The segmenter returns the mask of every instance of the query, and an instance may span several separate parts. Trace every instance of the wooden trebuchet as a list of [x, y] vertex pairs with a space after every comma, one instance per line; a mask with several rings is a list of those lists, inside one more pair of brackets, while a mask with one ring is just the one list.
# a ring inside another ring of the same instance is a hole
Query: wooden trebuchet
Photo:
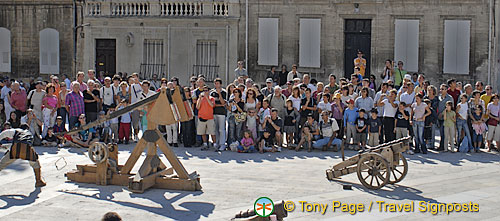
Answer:
[[[173, 100], [170, 89], [162, 88], [160, 92], [147, 98], [108, 115], [95, 121], [69, 132], [69, 134], [74, 134], [78, 132], [100, 124], [108, 120], [148, 105], [147, 112], [148, 129], [144, 131], [142, 138], [139, 141], [124, 165], [118, 164], [118, 146], [114, 144], [107, 145], [102, 143], [98, 143], [92, 144], [89, 151], [89, 155], [95, 164], [89, 165], [77, 165], [77, 169], [66, 174], [68, 179], [76, 182], [93, 183], [100, 185], [106, 185], [110, 184], [115, 185], [128, 186], [129, 190], [140, 194], [149, 188], [161, 188], [178, 190], [195, 191], [201, 190], [200, 180], [199, 175], [195, 172], [189, 174], [175, 154], [169, 147], [167, 142], [158, 129], [158, 125], [166, 125], [178, 122], [193, 119], [187, 114], [192, 110], [186, 110], [186, 106], [180, 96], [180, 94], [176, 94]], [[137, 173], [131, 173], [131, 172], [144, 150], [147, 150], [147, 156]], [[171, 167], [167, 167], [162, 161], [157, 154], [157, 147], [161, 150], [169, 162]], [[181, 117], [174, 117], [175, 110], [183, 113]]]
[[406, 137], [400, 139], [379, 145], [375, 147], [371, 148], [335, 165], [331, 168], [326, 170], [326, 175], [328, 180], [333, 180], [345, 175], [353, 173], [357, 173], [359, 181], [366, 187], [370, 189], [379, 189], [386, 185], [387, 183], [392, 184], [399, 182], [404, 179], [408, 171], [408, 163], [402, 153], [409, 149], [410, 137]]

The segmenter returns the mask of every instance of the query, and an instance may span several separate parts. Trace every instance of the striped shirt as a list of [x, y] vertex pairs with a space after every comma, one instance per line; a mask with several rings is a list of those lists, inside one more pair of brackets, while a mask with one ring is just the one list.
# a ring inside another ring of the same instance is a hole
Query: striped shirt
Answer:
[[80, 93], [76, 93], [72, 91], [72, 92], [67, 94], [66, 96], [66, 100], [65, 102], [66, 106], [69, 106], [69, 116], [78, 116], [85, 113], [84, 102], [83, 95]]

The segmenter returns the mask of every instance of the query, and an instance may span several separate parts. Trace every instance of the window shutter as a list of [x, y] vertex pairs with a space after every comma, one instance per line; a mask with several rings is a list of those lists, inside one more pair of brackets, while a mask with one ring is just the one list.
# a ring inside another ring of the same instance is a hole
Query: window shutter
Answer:
[[300, 19], [300, 28], [299, 51], [299, 66], [304, 67], [311, 67], [320, 68], [320, 47], [321, 25], [321, 19]]
[[39, 39], [40, 61], [40, 73], [47, 74], [59, 74], [59, 33], [56, 29], [47, 28], [40, 31]]
[[445, 20], [444, 52], [443, 65], [443, 73], [462, 74], [469, 74], [469, 62], [470, 40], [470, 21], [466, 20]]
[[258, 65], [271, 65], [278, 66], [278, 30], [279, 18], [259, 18], [258, 36]]
[[396, 19], [395, 24], [395, 36], [394, 57], [395, 61], [404, 61], [404, 67], [407, 71], [414, 72], [418, 72], [418, 63], [419, 41], [419, 20]]
[[11, 72], [11, 35], [9, 30], [5, 28], [0, 27], [0, 72]]

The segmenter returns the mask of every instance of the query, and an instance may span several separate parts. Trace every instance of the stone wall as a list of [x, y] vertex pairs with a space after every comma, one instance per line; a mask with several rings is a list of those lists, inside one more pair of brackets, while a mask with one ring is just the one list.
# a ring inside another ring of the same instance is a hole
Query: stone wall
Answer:
[[11, 31], [11, 73], [2, 73], [17, 77], [34, 77], [39, 76], [39, 32], [46, 28], [51, 28], [55, 29], [59, 32], [60, 46], [59, 61], [60, 73], [70, 74], [72, 71], [73, 47], [73, 1], [69, 0], [34, 0], [30, 1], [26, 0], [2, 0], [0, 3], [0, 27], [4, 27]]
[[[352, 1], [340, 0], [249, 0], [249, 69], [252, 76], [258, 80], [263, 81], [260, 76], [267, 71], [270, 67], [257, 65], [258, 45], [258, 17], [274, 17], [279, 18], [279, 64], [286, 64], [290, 70], [291, 64], [298, 63], [299, 51], [299, 18], [321, 18], [321, 68], [299, 68], [299, 72], [308, 72], [317, 73], [318, 80], [322, 81], [327, 79], [328, 74], [333, 73], [340, 77], [344, 77], [344, 19], [372, 19], [371, 42], [371, 74], [380, 75], [386, 59], [394, 59], [394, 21], [398, 18], [420, 19], [419, 52], [419, 72], [426, 74], [433, 84], [452, 77], [464, 81], [470, 82], [480, 80], [487, 81], [489, 4], [487, 0], [443, 0], [439, 1], [429, 0], [359, 0], [359, 11], [355, 13], [355, 6]], [[471, 19], [470, 71], [469, 75], [443, 75], [443, 59], [444, 19]], [[239, 59], [245, 59], [245, 6], [242, 0], [239, 39]]]

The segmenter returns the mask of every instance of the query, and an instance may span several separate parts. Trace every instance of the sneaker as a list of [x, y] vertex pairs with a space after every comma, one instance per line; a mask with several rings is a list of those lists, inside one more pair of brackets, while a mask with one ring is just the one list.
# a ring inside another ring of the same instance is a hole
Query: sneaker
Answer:
[[281, 152], [282, 147], [280, 146], [278, 146], [277, 149], [278, 152]]
[[220, 145], [219, 150], [220, 151], [225, 151], [226, 150], [226, 146], [224, 145]]
[[212, 145], [214, 148], [216, 153], [218, 150], [218, 144], [217, 143], [213, 143]]
[[412, 155], [414, 155], [414, 152], [412, 150], [408, 150], [407, 153], [407, 154]]
[[208, 150], [209, 148], [207, 143], [203, 143], [201, 150], [204, 151], [204, 150]]

